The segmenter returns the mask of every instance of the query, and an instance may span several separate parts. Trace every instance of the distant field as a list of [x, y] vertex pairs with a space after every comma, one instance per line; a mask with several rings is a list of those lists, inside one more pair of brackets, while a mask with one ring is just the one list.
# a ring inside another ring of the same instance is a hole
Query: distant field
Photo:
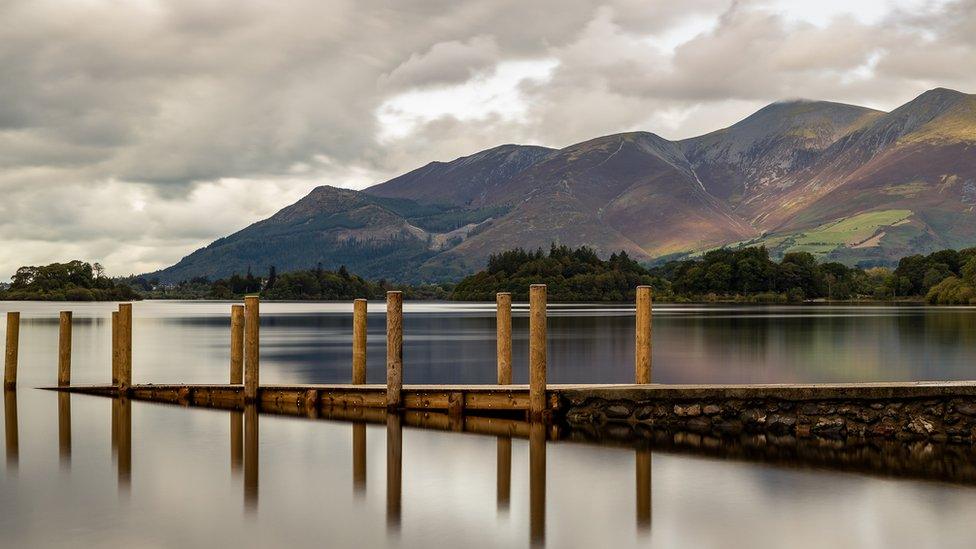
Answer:
[[733, 248], [763, 245], [776, 255], [792, 252], [807, 252], [817, 255], [825, 255], [842, 246], [854, 246], [871, 238], [882, 228], [891, 226], [908, 219], [912, 214], [912, 210], [882, 210], [859, 214], [822, 225], [812, 230], [800, 233], [769, 235], [763, 238], [734, 243], [727, 247]]

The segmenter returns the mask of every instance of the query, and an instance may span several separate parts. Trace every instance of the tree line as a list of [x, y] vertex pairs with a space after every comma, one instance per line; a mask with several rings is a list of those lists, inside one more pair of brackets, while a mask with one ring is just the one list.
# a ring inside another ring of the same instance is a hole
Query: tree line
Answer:
[[530, 284], [546, 283], [551, 301], [632, 301], [637, 285], [652, 285], [657, 300], [681, 301], [801, 302], [805, 300], [925, 300], [932, 304], [976, 304], [976, 248], [948, 250], [902, 258], [895, 269], [849, 267], [837, 262], [819, 263], [813, 255], [804, 252], [786, 253], [779, 262], [772, 260], [766, 247], [713, 250], [696, 257], [650, 266], [643, 265], [623, 252], [615, 253], [605, 260], [589, 247], [574, 248], [552, 245], [548, 251], [529, 251], [519, 248], [491, 255], [484, 270], [464, 278], [458, 284], [398, 285], [383, 279], [372, 281], [351, 273], [343, 266], [332, 272], [319, 265], [313, 269], [278, 273], [273, 265], [263, 277], [247, 272], [216, 280], [199, 277], [168, 286], [144, 277], [107, 278], [101, 266], [77, 260], [43, 266], [24, 266], [16, 271], [10, 284], [0, 288], [0, 300], [62, 300], [66, 301], [129, 300], [141, 298], [192, 299], [237, 299], [248, 294], [258, 294], [269, 300], [345, 300], [357, 298], [382, 299], [388, 290], [402, 290], [408, 299], [441, 299], [491, 301], [497, 292], [511, 292], [516, 300], [527, 300]]
[[64, 263], [54, 263], [43, 266], [26, 266], [19, 268], [11, 278], [11, 283], [5, 288], [0, 288], [0, 300], [67, 301], [113, 301], [138, 299], [138, 295], [129, 285], [120, 283], [104, 275], [104, 270], [100, 264], [74, 260]]
[[589, 247], [571, 248], [553, 245], [548, 252], [517, 249], [490, 256], [486, 269], [463, 279], [455, 288], [451, 298], [462, 300], [491, 300], [498, 291], [511, 291], [516, 299], [526, 299], [530, 283], [546, 283], [551, 301], [628, 301], [634, 298], [634, 288], [639, 284], [652, 285], [659, 300], [680, 301], [800, 302], [813, 299], [836, 300], [869, 300], [924, 299], [933, 304], [976, 304], [976, 249], [948, 250], [902, 258], [895, 269], [877, 267], [865, 269], [834, 262], [819, 263], [812, 254], [804, 252], [786, 253], [779, 262], [771, 259], [765, 247], [714, 250], [693, 258], [671, 261], [652, 267], [643, 266], [621, 251], [604, 261]]

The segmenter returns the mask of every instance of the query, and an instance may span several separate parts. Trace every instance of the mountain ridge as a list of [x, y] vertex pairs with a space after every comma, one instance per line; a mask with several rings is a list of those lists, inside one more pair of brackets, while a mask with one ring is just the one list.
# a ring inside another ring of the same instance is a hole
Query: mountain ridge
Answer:
[[515, 247], [546, 247], [551, 243], [592, 246], [601, 256], [622, 250], [644, 262], [723, 246], [766, 245], [775, 254], [807, 250], [823, 258], [853, 263], [882, 264], [899, 255], [976, 244], [976, 96], [938, 87], [889, 112], [829, 101], [793, 100], [772, 103], [729, 127], [675, 142], [643, 130], [602, 136], [557, 149], [531, 145], [504, 144], [446, 162], [433, 162], [358, 192], [324, 185], [269, 218], [216, 241], [153, 275], [167, 282], [198, 276], [216, 277], [275, 265], [279, 270], [344, 265], [363, 276], [410, 281], [452, 280], [483, 266], [489, 255]]

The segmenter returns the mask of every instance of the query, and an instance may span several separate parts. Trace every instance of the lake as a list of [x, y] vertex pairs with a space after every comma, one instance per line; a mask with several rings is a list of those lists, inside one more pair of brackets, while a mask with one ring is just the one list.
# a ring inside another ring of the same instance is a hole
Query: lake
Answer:
[[[115, 304], [0, 303], [0, 312], [22, 311], [18, 391], [4, 400], [4, 472], [0, 479], [0, 534], [3, 546], [234, 546], [325, 545], [337, 547], [517, 547], [543, 543], [551, 547], [871, 547], [969, 547], [976, 532], [976, 488], [964, 485], [903, 479], [558, 441], [544, 443], [544, 500], [540, 508], [531, 488], [539, 467], [530, 469], [530, 441], [417, 429], [397, 424], [360, 424], [269, 415], [248, 418], [233, 412], [132, 402], [123, 409], [132, 433], [113, 429], [114, 400], [31, 389], [56, 383], [58, 310], [74, 310], [72, 383], [105, 383], [110, 377], [110, 313]], [[976, 309], [887, 306], [657, 306], [654, 310], [654, 380], [663, 383], [728, 383], [959, 380], [976, 378]], [[227, 382], [229, 356], [229, 302], [154, 302], [134, 304], [133, 382]], [[409, 303], [405, 305], [404, 373], [405, 383], [493, 383], [495, 375], [494, 304]], [[261, 383], [349, 382], [351, 371], [351, 303], [262, 303]], [[549, 305], [549, 381], [556, 383], [631, 383], [633, 376], [633, 310], [623, 305]], [[384, 304], [370, 302], [368, 380], [384, 382]], [[527, 383], [527, 310], [516, 305], [513, 349], [515, 383]], [[243, 423], [259, 428], [258, 467], [249, 471], [240, 462], [240, 442], [231, 433]]]

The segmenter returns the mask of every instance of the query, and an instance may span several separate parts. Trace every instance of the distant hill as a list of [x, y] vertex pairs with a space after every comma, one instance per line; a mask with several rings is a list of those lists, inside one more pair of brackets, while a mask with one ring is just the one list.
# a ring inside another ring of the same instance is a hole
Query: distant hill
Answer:
[[804, 251], [849, 264], [885, 264], [905, 255], [976, 245], [976, 96], [940, 88], [929, 91], [889, 113], [841, 103], [802, 100], [773, 103], [728, 128], [676, 143], [643, 131], [601, 137], [556, 150], [537, 146], [503, 145], [449, 162], [435, 162], [360, 192], [323, 186], [270, 218], [217, 241], [153, 275], [169, 282], [196, 276], [221, 277], [250, 268], [261, 273], [273, 264], [281, 271], [314, 267], [333, 269], [343, 264], [363, 276], [413, 282], [453, 280], [483, 267], [490, 254], [520, 246], [529, 249], [557, 244], [593, 247], [603, 258], [621, 249], [640, 261], [686, 255], [720, 247], [764, 243], [776, 258], [789, 251]]

